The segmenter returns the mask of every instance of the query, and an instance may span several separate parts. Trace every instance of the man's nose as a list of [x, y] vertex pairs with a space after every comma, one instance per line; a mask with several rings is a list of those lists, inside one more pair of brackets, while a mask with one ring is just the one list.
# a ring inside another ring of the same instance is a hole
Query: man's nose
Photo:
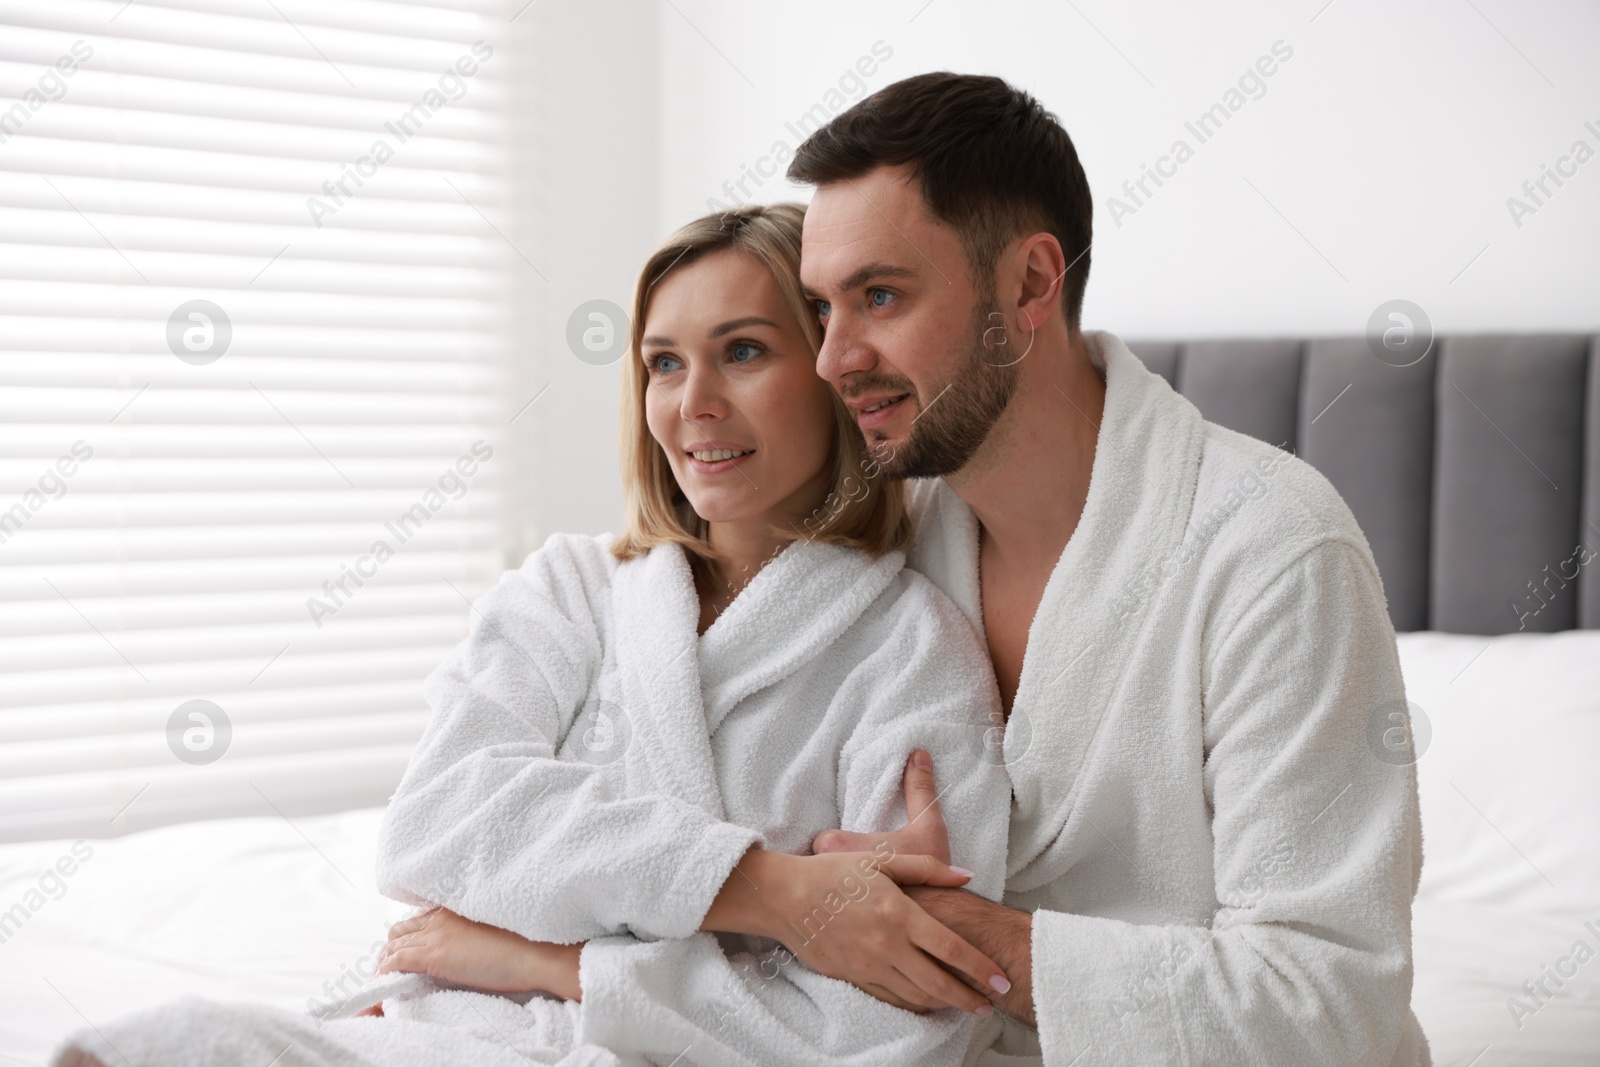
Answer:
[[826, 328], [816, 364], [818, 375], [837, 388], [843, 384], [848, 376], [870, 370], [876, 361], [872, 350], [849, 324], [836, 318]]

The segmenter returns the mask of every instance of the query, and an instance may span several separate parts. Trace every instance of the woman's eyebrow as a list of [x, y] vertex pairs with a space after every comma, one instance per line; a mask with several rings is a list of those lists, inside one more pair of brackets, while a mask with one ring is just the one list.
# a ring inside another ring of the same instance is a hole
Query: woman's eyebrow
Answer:
[[757, 316], [748, 316], [743, 318], [727, 321], [714, 328], [707, 336], [711, 339], [715, 339], [735, 330], [757, 325], [762, 325], [778, 329], [777, 324], [765, 318]]
[[[715, 339], [733, 331], [751, 326], [762, 325], [779, 329], [776, 323], [759, 316], [748, 316], [722, 323], [711, 330], [708, 335], [708, 339]], [[641, 345], [648, 346], [675, 347], [677, 343], [672, 339], [658, 335], [651, 335], [641, 338]]]

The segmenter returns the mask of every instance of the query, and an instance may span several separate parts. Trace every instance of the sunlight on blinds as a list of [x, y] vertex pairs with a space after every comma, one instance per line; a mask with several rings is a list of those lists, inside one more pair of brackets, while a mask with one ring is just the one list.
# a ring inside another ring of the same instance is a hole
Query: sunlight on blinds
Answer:
[[0, 839], [106, 835], [196, 817], [327, 811], [386, 799], [428, 714], [417, 683], [466, 632], [467, 602], [499, 574], [506, 334], [505, 170], [503, 12], [493, 0], [437, 6], [382, 0], [58, 0], [0, 3], [0, 508]]

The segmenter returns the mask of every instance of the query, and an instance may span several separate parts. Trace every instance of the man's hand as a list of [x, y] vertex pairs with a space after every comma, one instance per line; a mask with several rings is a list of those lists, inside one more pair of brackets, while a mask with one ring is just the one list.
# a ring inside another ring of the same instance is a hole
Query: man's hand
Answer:
[[898, 830], [885, 834], [864, 834], [835, 829], [824, 831], [813, 840], [813, 852], [818, 854], [834, 852], [872, 852], [886, 842], [896, 855], [927, 855], [947, 864], [951, 861], [947, 829], [939, 805], [931, 755], [920, 749], [913, 752], [907, 762], [902, 781], [908, 821]]
[[528, 940], [510, 931], [469, 920], [446, 908], [437, 906], [392, 925], [377, 968], [378, 973], [397, 972], [420, 973], [461, 986], [496, 992], [549, 992], [574, 1001], [581, 1000], [578, 958], [583, 944], [563, 945]]
[[994, 962], [932, 919], [906, 896], [900, 885], [962, 886], [971, 874], [926, 856], [897, 856], [886, 844], [877, 852], [798, 856], [752, 848], [735, 867], [702, 923], [702, 929], [765, 936], [781, 942], [793, 956], [817, 972], [846, 981], [888, 1003], [917, 1012], [952, 1006], [984, 1015], [992, 1010], [988, 1001], [956, 976], [967, 975], [982, 989], [1009, 988], [1009, 983]]
[[[988, 987], [980, 987], [1002, 1011], [1035, 1026], [1031, 982], [1031, 914], [987, 901], [963, 890], [928, 885], [908, 887], [905, 893], [932, 918], [1000, 964], [1011, 984], [1007, 993], [991, 993]], [[901, 829], [885, 835], [851, 833], [841, 830], [826, 830], [813, 840], [814, 853], [872, 849], [886, 842], [897, 854], [924, 854], [949, 863], [948, 831], [939, 804], [931, 757], [919, 749], [909, 758], [903, 779], [908, 821]]]
[[813, 970], [851, 983], [883, 1001], [915, 1012], [952, 1006], [983, 1015], [993, 1010], [985, 998], [993, 991], [1012, 988], [1003, 970], [972, 945], [931, 919], [900, 887], [914, 885], [957, 887], [970, 880], [970, 872], [949, 866], [948, 834], [939, 811], [930, 755], [919, 750], [908, 760], [906, 778], [908, 824], [892, 834], [855, 834], [836, 829], [817, 836], [812, 857], [795, 857], [753, 849], [736, 866], [702, 924], [702, 929], [757, 934], [781, 941], [794, 956]]

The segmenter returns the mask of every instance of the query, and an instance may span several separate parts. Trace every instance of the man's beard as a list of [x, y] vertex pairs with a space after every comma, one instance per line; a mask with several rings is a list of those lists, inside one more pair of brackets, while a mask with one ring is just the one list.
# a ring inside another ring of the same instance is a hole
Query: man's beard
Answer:
[[[987, 316], [981, 309], [995, 305], [991, 294], [976, 304], [972, 321], [967, 357], [953, 379], [922, 406], [903, 444], [894, 448], [869, 436], [867, 444], [879, 469], [892, 480], [946, 476], [963, 469], [985, 440], [1014, 395], [1019, 376], [1013, 345], [987, 346]], [[888, 390], [914, 394], [916, 390], [908, 378], [874, 378], [858, 384], [855, 391]]]

